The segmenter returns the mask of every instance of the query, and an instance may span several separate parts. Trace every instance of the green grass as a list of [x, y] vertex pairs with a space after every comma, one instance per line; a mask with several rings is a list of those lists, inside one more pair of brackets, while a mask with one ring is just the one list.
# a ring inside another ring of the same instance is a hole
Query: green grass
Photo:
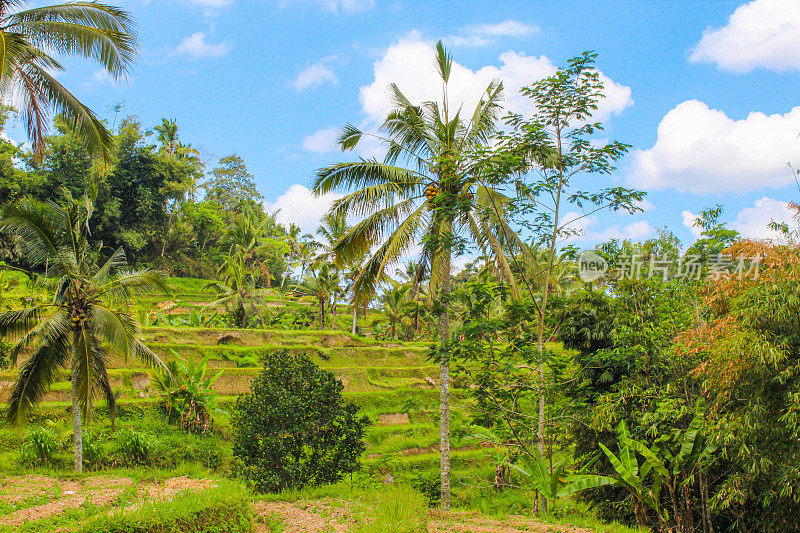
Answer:
[[[176, 355], [189, 359], [209, 358], [211, 366], [224, 369], [217, 386], [224, 394], [217, 399], [220, 408], [231, 411], [237, 393], [247, 392], [249, 380], [259, 372], [265, 353], [279, 349], [308, 353], [318, 365], [335, 373], [345, 384], [344, 398], [356, 404], [373, 423], [366, 431], [367, 448], [360, 471], [337, 484], [269, 497], [282, 499], [328, 497], [353, 500], [362, 511], [368, 506], [384, 509], [388, 521], [360, 531], [414, 531], [397, 525], [420, 510], [417, 493], [388, 492], [382, 483], [388, 472], [407, 487], [434, 482], [438, 477], [438, 389], [426, 383], [427, 376], [438, 381], [438, 367], [426, 358], [431, 341], [387, 342], [348, 334], [350, 315], [343, 305], [336, 320], [342, 330], [245, 329], [170, 326], [144, 327], [144, 342], [167, 361]], [[141, 482], [183, 475], [214, 479], [230, 474], [232, 462], [232, 429], [227, 414], [216, 415], [215, 432], [209, 436], [190, 435], [166, 423], [158, 408], [159, 399], [153, 391], [136, 391], [133, 387], [134, 373], [150, 372], [137, 361], [112, 361], [109, 373], [112, 387], [119, 395], [116, 429], [111, 427], [106, 407], [99, 402], [90, 430], [100, 443], [103, 459], [86, 476], [98, 474], [129, 477]], [[475, 448], [469, 418], [467, 391], [455, 387], [452, 391], [453, 503], [457, 509], [477, 509], [494, 516], [532, 512], [531, 493], [519, 490], [494, 491], [488, 488], [495, 469], [485, 450]], [[172, 502], [150, 505], [145, 512], [127, 514], [119, 508], [135, 494], [120, 499], [110, 517], [89, 506], [67, 512], [56, 522], [26, 525], [28, 531], [47, 531], [63, 526], [73, 530], [86, 524], [85, 531], [162, 531], [167, 522], [147, 521], [162, 514], [190, 529], [200, 522], [227, 530], [216, 522], [221, 515], [201, 510], [202, 498], [188, 496]], [[71, 475], [70, 421], [69, 382], [61, 371], [47, 396], [31, 418], [31, 424], [40, 425], [49, 420], [56, 422], [61, 440], [52, 466], [22, 465], [19, 450], [25, 430], [0, 425], [0, 476], [38, 474], [62, 477]], [[169, 281], [172, 294], [139, 298], [134, 304], [134, 312], [156, 313], [156, 305], [168, 300], [185, 309], [203, 309], [214, 296], [202, 290], [205, 280], [174, 278]], [[586, 507], [567, 501], [555, 503], [546, 519], [616, 533], [629, 533], [630, 529], [600, 524]], [[152, 446], [152, 461], [132, 468], [119, 453], [119, 438], [124, 429], [140, 433]], [[26, 286], [24, 279], [6, 297], [6, 306], [17, 305], [20, 296], [33, 294], [43, 301], [44, 295]], [[381, 414], [408, 413], [409, 424], [382, 426], [376, 424]], [[10, 507], [0, 503], [0, 516], [38, 503], [39, 496]], [[18, 371], [0, 370], [0, 381], [14, 381]], [[282, 530], [278, 521], [261, 520], [270, 532]], [[302, 304], [287, 300], [287, 308], [299, 308]], [[188, 318], [184, 312], [172, 318]]]
[[240, 485], [229, 482], [220, 482], [217, 487], [198, 493], [193, 492], [182, 494], [167, 501], [149, 503], [134, 511], [120, 509], [108, 514], [100, 514], [88, 520], [80, 529], [80, 533], [154, 533], [179, 531], [183, 533], [198, 533], [210, 531], [231, 533], [240, 532], [248, 532], [252, 530], [253, 514], [249, 501], [249, 492]]

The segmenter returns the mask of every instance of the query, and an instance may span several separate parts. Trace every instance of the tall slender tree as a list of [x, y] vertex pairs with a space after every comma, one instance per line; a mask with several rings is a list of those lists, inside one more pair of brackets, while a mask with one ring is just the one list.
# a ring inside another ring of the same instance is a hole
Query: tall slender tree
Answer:
[[[442, 82], [442, 100], [413, 104], [394, 83], [390, 88], [395, 108], [386, 118], [377, 137], [386, 145], [387, 153], [382, 163], [373, 158], [341, 163], [319, 170], [313, 190], [318, 195], [337, 190], [355, 190], [334, 203], [331, 212], [337, 216], [365, 216], [363, 220], [355, 225], [340, 239], [335, 248], [336, 254], [345, 262], [368, 250], [371, 254], [354, 284], [356, 303], [372, 298], [387, 272], [416, 245], [423, 243], [422, 261], [430, 275], [431, 295], [437, 296], [440, 373], [440, 435], [442, 508], [450, 507], [450, 443], [449, 439], [450, 377], [447, 342], [450, 334], [450, 275], [453, 252], [462, 244], [461, 233], [469, 231], [469, 216], [475, 205], [476, 182], [474, 153], [485, 146], [494, 134], [503, 87], [498, 81], [490, 83], [472, 113], [466, 117], [451, 108], [449, 84], [453, 61], [439, 42], [436, 47], [435, 67]], [[338, 141], [343, 151], [355, 148], [366, 134], [348, 124]]]
[[123, 79], [131, 66], [136, 54], [136, 41], [133, 21], [127, 12], [119, 8], [95, 2], [80, 1], [20, 10], [26, 2], [19, 0], [0, 0], [0, 95], [11, 100], [21, 113], [29, 136], [36, 152], [41, 152], [49, 125], [49, 111], [55, 110], [85, 139], [93, 152], [108, 157], [114, 139], [100, 119], [84, 104], [56, 79], [57, 73], [66, 69], [55, 56], [79, 56], [96, 61], [105, 72], [116, 80]]
[[[491, 180], [517, 190], [517, 195], [507, 208], [515, 215], [516, 222], [533, 234], [535, 247], [521, 249], [522, 255], [533, 268], [522, 269], [523, 278], [528, 282], [529, 294], [536, 310], [536, 350], [538, 354], [538, 450], [541, 457], [545, 455], [547, 386], [545, 372], [547, 353], [545, 344], [548, 337], [548, 311], [556, 283], [560, 283], [558, 253], [565, 240], [577, 232], [573, 229], [578, 220], [602, 210], [634, 212], [641, 211], [638, 204], [646, 194], [636, 190], [604, 184], [600, 177], [613, 173], [616, 163], [630, 147], [618, 141], [598, 146], [591, 142], [591, 137], [602, 131], [602, 125], [591, 120], [603, 96], [603, 84], [595, 65], [596, 54], [587, 52], [572, 59], [554, 74], [521, 89], [521, 93], [531, 99], [535, 110], [532, 116], [511, 115], [507, 120], [509, 133], [499, 136], [496, 149], [487, 160], [492, 172]], [[583, 210], [583, 214], [564, 218], [568, 205]], [[542, 496], [541, 511], [547, 512], [547, 500]], [[580, 184], [591, 176], [591, 183]], [[531, 282], [537, 286], [531, 289]]]
[[49, 275], [60, 276], [57, 288], [50, 303], [0, 314], [0, 335], [17, 339], [10, 356], [14, 365], [23, 349], [32, 353], [24, 362], [11, 394], [7, 416], [12, 422], [21, 422], [45, 393], [61, 368], [70, 371], [76, 472], [82, 471], [82, 421], [91, 417], [93, 398], [99, 395], [106, 399], [113, 414], [115, 399], [108, 377], [106, 366], [110, 356], [136, 357], [152, 366], [164, 366], [159, 358], [140, 341], [140, 325], [128, 311], [128, 301], [131, 295], [154, 290], [165, 291], [166, 287], [160, 274], [147, 270], [127, 271], [124, 250], [118, 249], [102, 265], [97, 262], [98, 250], [89, 245], [89, 223], [93, 210], [91, 200], [79, 202], [68, 196], [66, 206], [25, 200], [4, 209], [0, 222], [0, 229], [18, 237], [25, 257], [33, 267], [47, 266]]

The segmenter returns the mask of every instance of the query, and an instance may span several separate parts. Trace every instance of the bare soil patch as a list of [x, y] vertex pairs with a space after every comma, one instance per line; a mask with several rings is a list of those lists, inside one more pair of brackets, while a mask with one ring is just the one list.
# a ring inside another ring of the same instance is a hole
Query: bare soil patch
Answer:
[[[71, 509], [76, 509], [87, 503], [103, 507], [112, 506], [128, 487], [136, 485], [130, 478], [121, 478], [98, 476], [77, 480], [62, 480], [45, 476], [30, 475], [0, 479], [0, 496], [11, 504], [18, 504], [37, 499], [45, 498], [45, 503], [22, 508], [0, 518], [0, 526], [19, 526], [27, 522], [49, 519]], [[175, 477], [165, 481], [139, 485], [137, 500], [131, 508], [139, 507], [146, 500], [161, 500], [170, 498], [181, 491], [200, 491], [208, 489], [213, 484], [211, 480], [200, 480], [183, 477]]]
[[[255, 512], [258, 517], [279, 518], [283, 524], [283, 533], [304, 533], [331, 532], [342, 533], [351, 531], [353, 519], [349, 504], [339, 500], [325, 499], [314, 501], [280, 502], [255, 502]], [[267, 531], [266, 527], [257, 520], [255, 529], [256, 533]]]
[[[275, 502], [256, 502], [255, 507], [256, 516], [262, 519], [276, 518], [282, 521], [284, 533], [311, 533], [332, 532], [341, 533], [353, 531], [357, 525], [349, 503], [338, 500], [325, 499], [317, 501]], [[431, 510], [427, 527], [430, 533], [594, 533], [590, 530], [574, 527], [568, 524], [560, 525], [546, 524], [531, 518], [519, 516], [512, 516], [501, 519], [490, 518], [475, 512], [445, 512]], [[268, 531], [257, 517], [255, 532]]]
[[393, 413], [389, 414], [382, 414], [378, 416], [378, 425], [402, 425], [410, 423], [409, 415], [406, 413]]

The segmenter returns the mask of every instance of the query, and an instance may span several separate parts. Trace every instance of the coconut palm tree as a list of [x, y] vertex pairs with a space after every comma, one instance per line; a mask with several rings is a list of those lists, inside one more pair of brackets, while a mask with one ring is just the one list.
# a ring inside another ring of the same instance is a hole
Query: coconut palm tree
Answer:
[[157, 139], [161, 144], [161, 151], [170, 155], [175, 155], [179, 141], [178, 138], [178, 125], [175, 119], [162, 118], [162, 124], [158, 125], [153, 128], [158, 134]]
[[311, 296], [315, 297], [319, 304], [319, 321], [320, 329], [325, 329], [326, 325], [326, 309], [332, 297], [343, 292], [339, 284], [340, 280], [337, 272], [327, 263], [323, 263], [315, 274], [313, 271], [306, 276], [304, 286], [299, 289]]
[[[464, 118], [460, 110], [454, 113], [450, 106], [448, 84], [453, 62], [440, 42], [436, 48], [435, 66], [442, 81], [442, 100], [424, 102], [418, 105], [410, 102], [395, 83], [389, 86], [395, 107], [385, 120], [377, 137], [386, 145], [387, 153], [383, 162], [371, 159], [340, 163], [319, 170], [314, 185], [314, 192], [319, 195], [340, 190], [353, 191], [334, 203], [331, 212], [335, 217], [360, 216], [366, 217], [348, 230], [335, 247], [336, 256], [345, 263], [355, 256], [368, 250], [372, 252], [355, 284], [355, 292], [364, 298], [371, 298], [388, 270], [420, 243], [424, 243], [421, 262], [430, 276], [430, 296], [438, 296], [443, 311], [439, 316], [438, 335], [441, 342], [440, 367], [441, 397], [440, 408], [442, 507], [447, 510], [450, 504], [449, 447], [449, 365], [445, 346], [450, 334], [449, 309], [451, 260], [457, 238], [471, 229], [469, 218], [475, 207], [475, 194], [479, 187], [479, 166], [473, 154], [487, 145], [495, 131], [503, 85], [496, 81], [489, 84], [473, 112]], [[348, 124], [338, 141], [343, 150], [354, 149], [366, 134]]]
[[257, 288], [254, 274], [257, 274], [248, 263], [242, 249], [224, 257], [222, 266], [217, 271], [218, 280], [205, 283], [203, 288], [212, 290], [217, 293], [217, 299], [209, 303], [207, 307], [223, 306], [228, 309], [233, 325], [238, 328], [243, 328], [248, 325], [250, 317], [257, 312], [258, 305], [264, 305], [266, 296], [276, 295], [273, 290], [266, 288]]
[[128, 311], [129, 298], [134, 294], [166, 289], [161, 275], [150, 270], [127, 271], [124, 250], [118, 249], [101, 265], [97, 260], [99, 249], [89, 245], [89, 222], [93, 210], [91, 200], [75, 201], [67, 194], [66, 206], [25, 200], [4, 209], [0, 222], [0, 229], [18, 238], [25, 258], [34, 267], [47, 266], [49, 275], [58, 277], [57, 289], [50, 302], [0, 314], [0, 336], [15, 338], [17, 342], [11, 352], [11, 362], [16, 365], [20, 352], [30, 352], [30, 356], [24, 361], [10, 397], [7, 416], [10, 421], [21, 422], [43, 396], [62, 368], [70, 371], [76, 471], [82, 471], [82, 420], [90, 421], [93, 399], [99, 395], [105, 398], [113, 415], [115, 400], [105, 367], [111, 355], [126, 358], [133, 356], [152, 366], [164, 366], [159, 358], [140, 341], [140, 325]]
[[337, 260], [335, 253], [335, 249], [336, 245], [347, 232], [350, 227], [346, 221], [346, 217], [339, 213], [328, 212], [322, 217], [321, 222], [316, 231], [318, 236], [322, 237], [322, 241], [316, 241], [316, 245], [319, 251], [317, 257], [316, 262], [326, 262], [336, 264]]
[[0, 96], [10, 99], [21, 112], [28, 134], [37, 153], [41, 152], [48, 127], [49, 111], [53, 110], [61, 115], [87, 142], [90, 149], [107, 157], [114, 138], [96, 115], [56, 79], [57, 73], [66, 70], [55, 56], [80, 56], [96, 61], [105, 73], [115, 80], [122, 79], [130, 68], [136, 53], [136, 43], [134, 25], [128, 13], [120, 8], [94, 2], [80, 1], [20, 10], [26, 2], [19, 0], [0, 0]]
[[409, 296], [411, 289], [411, 285], [403, 284], [393, 283], [390, 289], [386, 290], [380, 299], [382, 306], [381, 310], [384, 316], [389, 320], [392, 338], [397, 338], [397, 327], [402, 321], [412, 310], [410, 305]]

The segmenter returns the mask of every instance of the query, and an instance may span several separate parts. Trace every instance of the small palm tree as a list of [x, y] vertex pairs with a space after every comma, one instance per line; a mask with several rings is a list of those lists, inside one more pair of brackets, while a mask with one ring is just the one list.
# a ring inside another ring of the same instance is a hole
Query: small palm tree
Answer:
[[326, 323], [326, 309], [330, 301], [334, 296], [342, 294], [343, 292], [340, 286], [340, 280], [338, 274], [329, 264], [323, 263], [316, 273], [313, 272], [306, 276], [304, 286], [300, 289], [307, 294], [316, 298], [319, 304], [319, 317], [320, 329], [325, 329]]
[[253, 271], [249, 267], [243, 254], [235, 253], [225, 257], [222, 265], [217, 273], [219, 279], [205, 284], [203, 289], [209, 289], [217, 293], [218, 298], [214, 301], [209, 303], [208, 307], [223, 305], [229, 310], [233, 324], [236, 328], [243, 328], [247, 327], [250, 317], [257, 312], [258, 305], [263, 305], [267, 296], [275, 294], [271, 289], [257, 288]]
[[333, 213], [329, 212], [322, 217], [320, 226], [317, 229], [317, 234], [323, 239], [321, 242], [317, 241], [316, 244], [319, 251], [316, 260], [317, 263], [321, 262], [336, 263], [337, 259], [334, 251], [337, 244], [350, 228], [344, 216], [340, 213]]
[[397, 326], [402, 323], [403, 318], [410, 314], [412, 309], [410, 305], [409, 294], [411, 290], [411, 285], [393, 283], [392, 287], [384, 293], [380, 299], [384, 316], [389, 320], [392, 338], [397, 338]]
[[122, 9], [95, 2], [81, 1], [19, 10], [22, 0], [0, 0], [0, 37], [2, 44], [0, 51], [0, 96], [11, 99], [14, 105], [21, 111], [28, 134], [37, 153], [41, 152], [48, 127], [48, 110], [54, 109], [87, 141], [90, 149], [107, 157], [114, 138], [96, 115], [57, 80], [55, 73], [66, 70], [54, 56], [80, 56], [97, 61], [103, 70], [116, 80], [123, 78], [130, 67], [136, 54], [134, 25], [128, 13]]
[[158, 133], [157, 138], [161, 145], [161, 149], [165, 154], [173, 155], [176, 153], [178, 142], [178, 125], [175, 119], [162, 118], [162, 124], [154, 127], [154, 131]]
[[31, 200], [24, 200], [5, 209], [0, 220], [0, 229], [18, 238], [27, 261], [34, 267], [48, 265], [48, 273], [60, 278], [51, 302], [0, 314], [0, 335], [18, 340], [10, 353], [15, 366], [20, 352], [30, 350], [31, 354], [23, 364], [9, 400], [8, 419], [19, 424], [41, 399], [62, 368], [70, 371], [76, 471], [82, 471], [82, 418], [88, 421], [91, 416], [93, 399], [98, 395], [105, 398], [113, 415], [115, 400], [105, 367], [112, 354], [126, 359], [132, 355], [152, 366], [163, 366], [161, 360], [140, 341], [140, 323], [127, 311], [131, 295], [155, 290], [167, 291], [162, 275], [148, 270], [127, 271], [125, 253], [120, 247], [102, 265], [97, 262], [98, 250], [89, 244], [89, 222], [93, 210], [91, 200], [75, 201], [66, 193], [66, 206], [60, 206], [53, 202], [42, 203]]

